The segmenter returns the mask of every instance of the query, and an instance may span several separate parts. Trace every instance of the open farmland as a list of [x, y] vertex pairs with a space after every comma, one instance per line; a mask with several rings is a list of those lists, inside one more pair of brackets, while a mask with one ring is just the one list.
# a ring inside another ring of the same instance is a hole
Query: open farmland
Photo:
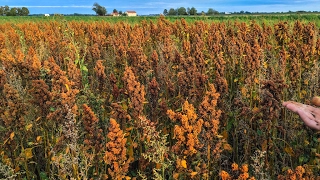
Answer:
[[207, 17], [184, 18], [164, 17], [140, 18], [100, 19], [96, 17], [86, 17], [82, 20], [68, 17], [46, 17], [10, 18], [0, 19], [0, 178], [25, 179], [141, 179], [146, 178], [167, 179], [315, 179], [320, 177], [320, 134], [307, 128], [297, 116], [282, 107], [282, 101], [293, 100], [309, 104], [312, 97], [320, 94], [319, 80], [320, 41], [318, 16], [309, 16], [257, 17], [253, 16], [225, 17], [214, 19]]

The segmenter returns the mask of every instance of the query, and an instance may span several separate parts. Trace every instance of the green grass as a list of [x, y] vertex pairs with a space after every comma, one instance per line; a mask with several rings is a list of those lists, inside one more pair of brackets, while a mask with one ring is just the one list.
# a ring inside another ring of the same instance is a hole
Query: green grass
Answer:
[[[183, 17], [187, 22], [192, 23], [196, 21], [213, 22], [232, 21], [236, 21], [249, 22], [254, 20], [258, 23], [267, 23], [267, 24], [276, 22], [281, 21], [288, 21], [293, 22], [299, 20], [302, 22], [315, 22], [316, 25], [320, 26], [320, 14], [316, 13], [306, 14], [273, 14], [239, 14], [225, 15], [203, 16], [168, 16], [165, 18], [172, 22], [181, 20]], [[32, 22], [61, 20], [62, 19], [68, 21], [83, 21], [87, 22], [94, 21], [92, 22], [99, 21], [106, 21], [112, 23], [123, 22], [131, 24], [139, 23], [144, 20], [151, 21], [156, 21], [160, 16], [148, 16], [126, 17], [121, 17], [103, 16], [105, 17], [97, 16], [52, 16], [48, 17], [40, 16], [14, 16], [16, 17], [8, 16], [4, 16], [0, 18], [0, 23], [11, 23]]]
[[155, 20], [159, 18], [157, 17], [130, 17], [124, 17], [98, 16], [52, 16], [48, 17], [40, 16], [14, 16], [16, 17], [10, 16], [2, 16], [0, 20], [0, 24], [5, 23], [13, 23], [34, 22], [41, 22], [41, 21], [45, 22], [59, 20], [64, 19], [62, 20], [71, 21], [82, 21], [87, 22], [106, 21], [112, 23], [123, 22], [132, 24], [141, 22], [143, 20]]

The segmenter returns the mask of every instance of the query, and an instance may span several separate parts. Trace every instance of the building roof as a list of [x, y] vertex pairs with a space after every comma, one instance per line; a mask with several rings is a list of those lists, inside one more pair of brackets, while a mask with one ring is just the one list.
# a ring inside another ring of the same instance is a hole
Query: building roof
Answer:
[[128, 10], [130, 11], [125, 11], [128, 13], [136, 13], [136, 11]]

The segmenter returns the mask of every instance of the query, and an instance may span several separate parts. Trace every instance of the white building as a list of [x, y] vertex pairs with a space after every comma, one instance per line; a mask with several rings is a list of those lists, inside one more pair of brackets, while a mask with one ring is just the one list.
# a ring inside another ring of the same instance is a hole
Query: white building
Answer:
[[127, 16], [137, 16], [137, 15], [136, 11], [126, 11]]

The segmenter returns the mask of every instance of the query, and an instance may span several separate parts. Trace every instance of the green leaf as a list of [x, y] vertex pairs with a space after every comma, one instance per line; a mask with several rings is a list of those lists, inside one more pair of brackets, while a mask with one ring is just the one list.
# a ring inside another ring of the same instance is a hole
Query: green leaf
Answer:
[[86, 66], [82, 66], [81, 69], [83, 71], [88, 72], [88, 70]]
[[234, 119], [233, 117], [230, 121], [228, 121], [227, 125], [226, 129], [227, 127], [227, 131], [231, 130], [231, 129], [233, 126], [235, 120]]
[[40, 172], [40, 179], [43, 180], [49, 180], [49, 179], [46, 174], [45, 172]]
[[0, 127], [0, 132], [8, 131], [7, 130], [5, 127], [1, 126]]
[[307, 157], [304, 155], [303, 155], [299, 157], [299, 163], [306, 163], [308, 161], [308, 157]]
[[263, 134], [261, 130], [257, 130], [257, 134], [260, 136]]

